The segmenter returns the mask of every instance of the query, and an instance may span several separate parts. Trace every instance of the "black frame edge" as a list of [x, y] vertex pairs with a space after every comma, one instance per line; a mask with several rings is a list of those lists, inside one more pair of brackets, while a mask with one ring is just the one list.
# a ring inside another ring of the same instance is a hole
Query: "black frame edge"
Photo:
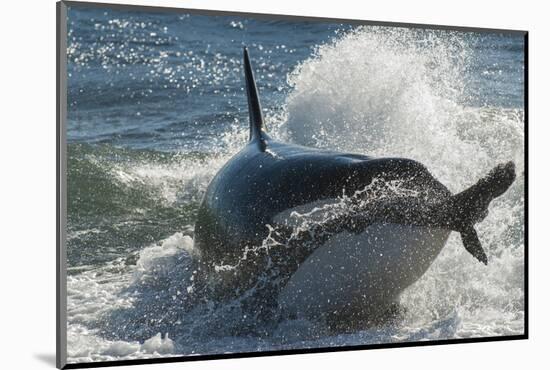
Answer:
[[524, 330], [525, 338], [529, 339], [529, 32], [526, 31], [523, 37], [523, 51], [524, 55], [523, 64], [523, 109], [524, 115], [523, 120], [525, 137], [524, 140], [523, 154], [525, 159], [524, 178], [524, 194], [525, 198], [524, 207], [524, 227], [525, 229], [523, 237], [523, 257], [524, 299], [524, 310], [525, 314], [524, 319]]

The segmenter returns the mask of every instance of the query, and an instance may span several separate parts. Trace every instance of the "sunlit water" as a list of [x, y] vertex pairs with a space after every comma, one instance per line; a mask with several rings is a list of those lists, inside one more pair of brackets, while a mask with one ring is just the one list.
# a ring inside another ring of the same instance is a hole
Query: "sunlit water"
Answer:
[[[518, 36], [349, 26], [323, 23], [257, 20], [236, 18], [73, 9], [69, 10], [68, 237], [68, 354], [70, 362], [288, 349], [520, 334], [524, 331], [524, 184], [523, 39]], [[247, 329], [254, 324], [240, 308], [238, 300], [219, 307], [205, 297], [200, 303], [191, 299], [193, 284], [193, 227], [198, 206], [211, 177], [246, 142], [248, 121], [243, 84], [241, 55], [243, 44], [250, 48], [270, 134], [275, 138], [300, 144], [379, 156], [401, 156], [419, 160], [454, 193], [466, 188], [498, 163], [513, 160], [519, 177], [506, 194], [492, 203], [488, 218], [476, 226], [489, 259], [488, 267], [477, 262], [463, 249], [459, 236], [454, 234], [426, 274], [400, 296], [402, 316], [390, 323], [340, 334], [329, 331], [323, 324], [304, 320], [287, 320], [263, 327], [262, 336]]]

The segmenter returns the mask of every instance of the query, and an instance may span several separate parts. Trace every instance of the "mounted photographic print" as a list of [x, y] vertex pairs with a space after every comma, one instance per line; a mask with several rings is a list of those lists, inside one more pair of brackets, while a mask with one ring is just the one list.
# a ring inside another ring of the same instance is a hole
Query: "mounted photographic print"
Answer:
[[61, 1], [58, 14], [58, 367], [68, 368], [435, 344], [527, 338], [527, 185], [527, 32], [179, 9]]

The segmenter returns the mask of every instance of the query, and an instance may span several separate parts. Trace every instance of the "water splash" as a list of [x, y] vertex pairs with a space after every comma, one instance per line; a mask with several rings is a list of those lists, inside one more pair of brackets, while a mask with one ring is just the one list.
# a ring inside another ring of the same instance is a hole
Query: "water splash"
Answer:
[[301, 64], [289, 77], [289, 83], [295, 88], [288, 98], [285, 113], [275, 121], [277, 131], [288, 140], [298, 143], [379, 156], [400, 156], [415, 159], [425, 164], [431, 172], [454, 192], [469, 186], [496, 164], [513, 159], [520, 175], [505, 195], [493, 202], [487, 219], [477, 226], [483, 244], [488, 251], [490, 263], [486, 268], [474, 262], [461, 247], [460, 239], [453, 233], [444, 250], [423, 278], [404, 293], [401, 302], [408, 311], [407, 320], [411, 327], [421, 328], [453, 316], [456, 328], [441, 337], [463, 337], [523, 333], [524, 199], [524, 117], [523, 110], [489, 106], [472, 106], [467, 77], [470, 65], [475, 62], [471, 42], [465, 34], [406, 29], [369, 27], [356, 29], [333, 43], [320, 46], [315, 55]]

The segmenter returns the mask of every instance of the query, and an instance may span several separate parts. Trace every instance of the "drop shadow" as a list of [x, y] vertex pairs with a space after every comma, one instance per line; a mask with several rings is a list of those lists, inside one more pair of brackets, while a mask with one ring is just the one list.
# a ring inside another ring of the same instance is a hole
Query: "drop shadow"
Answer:
[[56, 355], [54, 354], [47, 354], [41, 353], [43, 354], [34, 354], [34, 358], [38, 359], [39, 360], [43, 363], [55, 368], [56, 366]]

